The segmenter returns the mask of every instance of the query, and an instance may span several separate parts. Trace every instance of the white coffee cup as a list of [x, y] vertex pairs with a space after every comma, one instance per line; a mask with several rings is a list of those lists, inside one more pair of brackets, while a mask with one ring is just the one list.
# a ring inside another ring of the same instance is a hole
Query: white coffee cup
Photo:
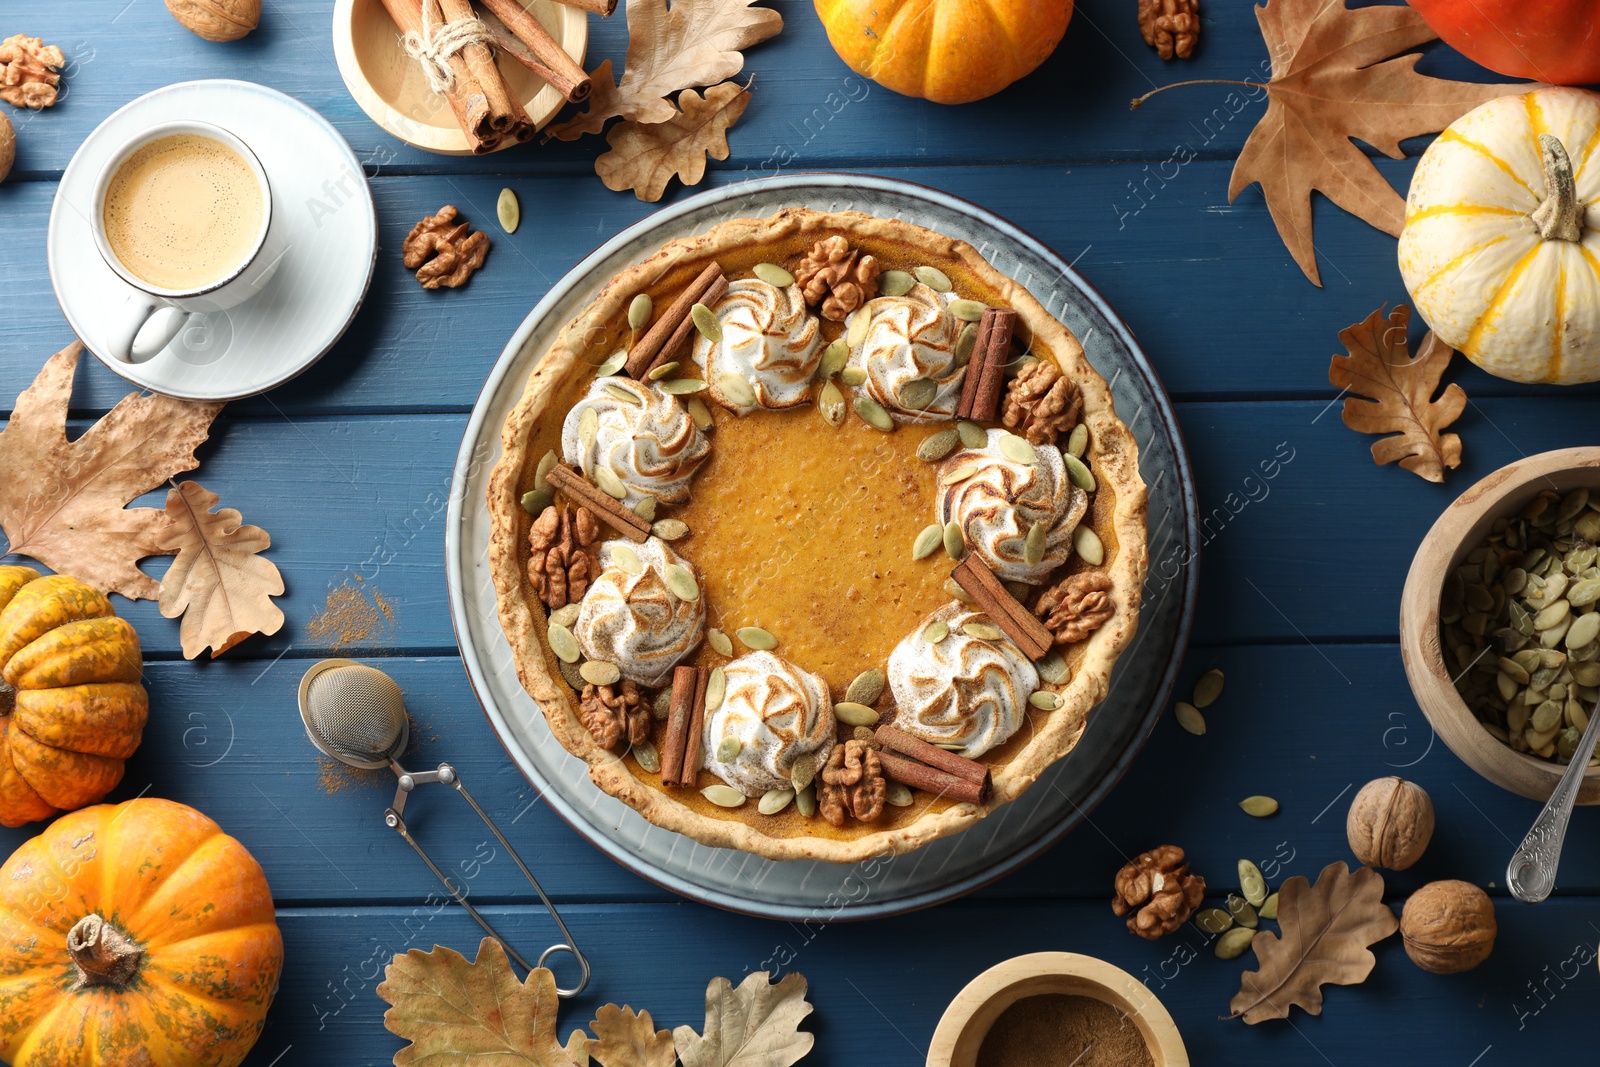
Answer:
[[[177, 121], [150, 127], [125, 143], [104, 166], [97, 179], [92, 204], [91, 229], [101, 257], [131, 290], [121, 307], [107, 311], [108, 322], [101, 339], [106, 354], [122, 362], [133, 363], [135, 341], [151, 317], [162, 308], [201, 313], [219, 312], [240, 305], [265, 289], [288, 247], [275, 224], [270, 182], [257, 156], [240, 138], [220, 127], [200, 121]], [[260, 187], [262, 215], [250, 252], [227, 273], [192, 289], [164, 289], [133, 274], [116, 254], [105, 230], [105, 200], [113, 179], [133, 154], [155, 140], [185, 134], [211, 139], [235, 151], [253, 173]], [[186, 315], [164, 315], [156, 328], [159, 338], [147, 339], [140, 349], [154, 353], [166, 347], [182, 328]]]

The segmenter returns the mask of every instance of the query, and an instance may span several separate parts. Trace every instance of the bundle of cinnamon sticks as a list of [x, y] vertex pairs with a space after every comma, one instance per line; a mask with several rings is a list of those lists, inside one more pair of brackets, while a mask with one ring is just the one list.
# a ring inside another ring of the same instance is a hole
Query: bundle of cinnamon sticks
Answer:
[[[466, 45], [445, 60], [451, 72], [451, 84], [444, 96], [475, 155], [493, 151], [508, 137], [524, 143], [534, 136], [537, 128], [520, 101], [511, 92], [494, 58], [497, 50], [525, 66], [571, 102], [580, 102], [589, 96], [592, 84], [588, 76], [519, 0], [479, 0], [485, 10], [475, 11], [471, 0], [381, 0], [400, 32], [425, 37], [425, 26], [435, 29], [466, 20], [479, 18], [487, 29], [494, 46], [484, 40]], [[567, 4], [607, 15], [615, 9], [615, 0], [561, 0]]]

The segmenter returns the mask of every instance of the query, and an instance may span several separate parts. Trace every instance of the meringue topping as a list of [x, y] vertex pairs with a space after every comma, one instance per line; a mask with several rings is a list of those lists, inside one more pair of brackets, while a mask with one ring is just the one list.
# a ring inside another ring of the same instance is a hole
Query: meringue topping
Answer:
[[640, 546], [617, 540], [604, 542], [597, 551], [601, 572], [590, 585], [582, 601], [573, 632], [584, 658], [614, 663], [625, 678], [650, 687], [662, 684], [674, 668], [698, 645], [703, 635], [706, 613], [704, 597], [686, 602], [669, 591], [664, 575], [668, 564], [694, 568], [657, 537], [652, 537]]
[[[782, 288], [752, 277], [731, 282], [724, 297], [712, 308], [721, 326], [721, 339], [715, 343], [696, 332], [692, 359], [702, 368], [713, 400], [742, 416], [760, 408], [779, 410], [803, 405], [809, 398], [810, 385], [821, 356], [820, 321], [807, 311], [803, 293], [797, 284]], [[746, 381], [755, 403], [744, 403], [751, 397], [736, 395], [720, 383], [728, 374]]]
[[[568, 412], [562, 427], [562, 458], [590, 477], [600, 465], [608, 466], [627, 492], [623, 503], [631, 508], [646, 496], [653, 496], [663, 504], [683, 504], [690, 499], [690, 481], [710, 452], [710, 444], [678, 399], [651, 386], [619, 375], [594, 379], [585, 397]], [[585, 411], [595, 412], [594, 440], [586, 445], [583, 427]], [[619, 391], [632, 395], [638, 404], [621, 399]]]
[[[926, 618], [890, 654], [887, 676], [897, 710], [893, 725], [933, 744], [959, 744], [961, 755], [975, 759], [1008, 740], [1022, 724], [1027, 700], [1039, 683], [1038, 671], [1019, 648], [1007, 638], [991, 640], [972, 637], [961, 630], [963, 625], [974, 621], [989, 622], [988, 617], [959, 602], [951, 602]], [[933, 622], [945, 622], [949, 633], [935, 644], [923, 638], [924, 629]]]
[[[863, 341], [851, 351], [850, 364], [864, 369], [868, 377], [862, 388], [899, 422], [926, 422], [953, 418], [960, 399], [966, 366], [955, 359], [956, 342], [965, 324], [949, 313], [948, 307], [956, 298], [954, 293], [941, 294], [920, 282], [902, 296], [873, 298], [849, 316], [869, 315], [870, 322]], [[919, 409], [902, 403], [901, 392], [909, 383], [924, 378], [934, 382], [933, 400]]]
[[[725, 686], [722, 705], [706, 714], [703, 739], [706, 769], [747, 796], [756, 797], [774, 789], [790, 789], [793, 764], [803, 754], [814, 754], [818, 771], [826, 762], [833, 747], [836, 727], [828, 688], [822, 679], [767, 651], [756, 651], [724, 664]], [[728, 762], [716, 758], [720, 747], [727, 738], [736, 738], [742, 747]]]
[[[940, 464], [936, 511], [940, 524], [959, 521], [968, 546], [1002, 579], [1041, 584], [1072, 555], [1073, 533], [1088, 507], [1088, 495], [1070, 482], [1059, 450], [1054, 445], [1034, 445], [1035, 461], [1027, 464], [1005, 457], [998, 444], [1008, 431], [989, 428], [983, 449], [958, 449]], [[1025, 540], [1034, 522], [1046, 523], [1046, 545], [1042, 559], [1031, 567], [1024, 558]], [[946, 479], [965, 468], [971, 468], [967, 475], [947, 484]]]

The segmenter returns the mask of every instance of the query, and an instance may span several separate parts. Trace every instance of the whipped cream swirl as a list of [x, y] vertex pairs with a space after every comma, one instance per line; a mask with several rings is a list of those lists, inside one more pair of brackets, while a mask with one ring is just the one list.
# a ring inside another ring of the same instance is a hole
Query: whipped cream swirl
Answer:
[[[1035, 667], [1009, 638], [990, 640], [971, 637], [960, 628], [970, 621], [990, 622], [988, 617], [956, 601], [930, 614], [896, 647], [889, 658], [888, 679], [897, 709], [894, 726], [934, 744], [960, 744], [960, 754], [973, 759], [1007, 741], [1022, 724], [1027, 700], [1040, 683]], [[941, 641], [932, 644], [923, 637], [924, 628], [937, 620], [947, 624], [949, 632]]]
[[[690, 481], [709, 454], [711, 444], [676, 398], [646, 384], [618, 375], [593, 380], [585, 397], [568, 412], [562, 427], [562, 458], [592, 478], [595, 468], [608, 466], [628, 493], [623, 502], [631, 508], [646, 496], [654, 496], [663, 504], [684, 504], [690, 499]], [[585, 410], [595, 412], [593, 440], [587, 440], [584, 431]], [[622, 400], [618, 391], [632, 395], [638, 403]]]
[[[756, 651], [725, 664], [725, 695], [720, 706], [706, 715], [703, 739], [706, 768], [729, 785], [754, 798], [774, 789], [790, 789], [790, 774], [796, 759], [806, 754], [814, 755], [818, 773], [832, 751], [836, 728], [828, 686], [820, 677], [803, 670], [768, 651]], [[716, 755], [727, 738], [738, 739], [741, 747], [733, 759], [722, 761]]]
[[[722, 327], [722, 339], [714, 344], [696, 331], [692, 358], [703, 370], [711, 395], [718, 403], [743, 416], [759, 408], [782, 410], [807, 403], [811, 382], [821, 358], [820, 321], [807, 311], [802, 291], [796, 283], [783, 289], [752, 277], [731, 282], [726, 294], [713, 309]], [[732, 395], [721, 381], [726, 374], [745, 380], [751, 396]]]
[[[902, 296], [873, 298], [854, 311], [847, 321], [864, 314], [871, 318], [863, 342], [851, 351], [850, 364], [864, 369], [868, 377], [862, 388], [897, 420], [904, 422], [928, 422], [953, 418], [960, 399], [966, 366], [955, 359], [956, 342], [966, 324], [954, 318], [947, 309], [957, 296], [953, 293], [940, 294], [920, 282]], [[902, 399], [902, 391], [918, 378], [934, 382], [932, 398], [923, 408], [909, 407]]]
[[[681, 600], [668, 589], [664, 576], [666, 566], [673, 563], [693, 571], [693, 567], [658, 538], [650, 537], [642, 546], [615, 539], [602, 543], [597, 554], [602, 573], [588, 586], [573, 631], [584, 658], [614, 663], [625, 678], [647, 686], [660, 686], [676, 666], [701, 642], [706, 616], [704, 597], [693, 601]], [[634, 574], [634, 561], [642, 564]]]
[[[1028, 464], [1005, 457], [998, 444], [1007, 431], [990, 428], [986, 445], [980, 449], [959, 449], [939, 465], [936, 511], [940, 523], [960, 522], [968, 546], [1002, 579], [1040, 585], [1071, 556], [1074, 530], [1088, 508], [1088, 495], [1070, 482], [1058, 448], [1050, 445], [1034, 446], [1036, 460]], [[1031, 567], [1025, 559], [1025, 540], [1034, 522], [1046, 523], [1046, 544], [1042, 559]], [[956, 481], [946, 480], [968, 467], [972, 472]]]

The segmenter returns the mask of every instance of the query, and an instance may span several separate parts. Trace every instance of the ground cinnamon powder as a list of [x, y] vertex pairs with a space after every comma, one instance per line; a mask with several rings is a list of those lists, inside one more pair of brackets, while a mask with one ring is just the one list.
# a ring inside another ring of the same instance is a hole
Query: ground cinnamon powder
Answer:
[[975, 1067], [1154, 1067], [1153, 1059], [1138, 1028], [1116, 1008], [1092, 997], [1060, 994], [1046, 994], [1023, 998], [1006, 1009], [994, 1022], [980, 1046]]
[[353, 646], [370, 646], [386, 634], [394, 620], [393, 608], [378, 590], [347, 582], [329, 592], [325, 606], [306, 624], [307, 635], [319, 645], [337, 650]]

